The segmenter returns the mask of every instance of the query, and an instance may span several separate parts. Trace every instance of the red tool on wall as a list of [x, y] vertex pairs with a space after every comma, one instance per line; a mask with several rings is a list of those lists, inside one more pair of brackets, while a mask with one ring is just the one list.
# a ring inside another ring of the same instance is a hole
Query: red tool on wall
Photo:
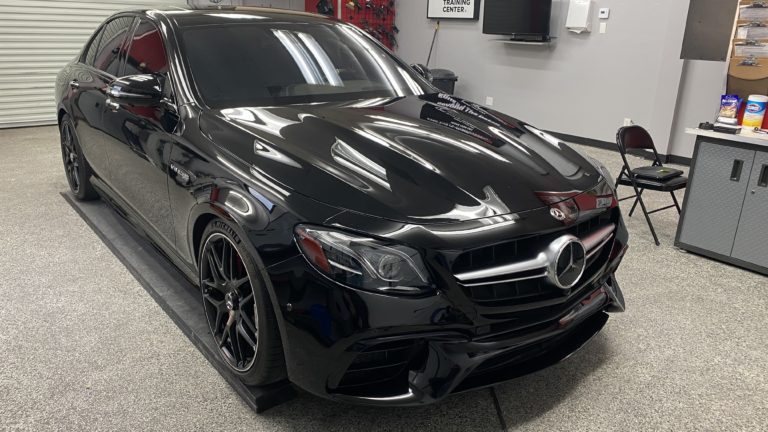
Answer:
[[[335, 17], [341, 15], [341, 20], [355, 25], [368, 33], [392, 50], [397, 46], [397, 34], [399, 30], [395, 24], [395, 0], [305, 0], [305, 11], [330, 15], [335, 13]], [[328, 13], [330, 9], [335, 12]]]

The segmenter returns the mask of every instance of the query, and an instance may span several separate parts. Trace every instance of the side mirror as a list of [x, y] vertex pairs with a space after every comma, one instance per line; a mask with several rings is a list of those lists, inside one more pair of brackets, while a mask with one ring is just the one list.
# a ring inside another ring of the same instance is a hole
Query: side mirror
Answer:
[[428, 81], [431, 82], [433, 78], [429, 68], [422, 64], [412, 64], [411, 68]]
[[155, 75], [144, 74], [140, 75], [132, 75], [116, 79], [109, 84], [106, 93], [114, 102], [122, 105], [137, 106], [155, 106], [159, 104], [163, 96], [163, 83], [161, 78]]

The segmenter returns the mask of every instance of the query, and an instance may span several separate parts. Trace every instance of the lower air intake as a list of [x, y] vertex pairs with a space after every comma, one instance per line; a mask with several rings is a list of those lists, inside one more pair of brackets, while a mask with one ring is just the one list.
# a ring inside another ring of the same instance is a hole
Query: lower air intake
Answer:
[[426, 348], [422, 340], [401, 340], [374, 345], [361, 352], [347, 369], [335, 391], [337, 393], [353, 396], [378, 397], [384, 397], [402, 394], [408, 392], [408, 373], [424, 354]]

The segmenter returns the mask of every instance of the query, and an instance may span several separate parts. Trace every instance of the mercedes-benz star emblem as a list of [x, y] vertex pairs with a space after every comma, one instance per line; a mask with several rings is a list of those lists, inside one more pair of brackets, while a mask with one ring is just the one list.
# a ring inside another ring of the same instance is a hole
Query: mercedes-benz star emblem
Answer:
[[586, 265], [586, 251], [584, 246], [578, 238], [569, 235], [558, 238], [550, 246], [550, 265], [547, 276], [551, 283], [562, 289], [570, 289], [578, 283], [584, 272]]
[[564, 221], [567, 217], [566, 213], [561, 210], [557, 208], [551, 208], [550, 213], [556, 220], [560, 221]]

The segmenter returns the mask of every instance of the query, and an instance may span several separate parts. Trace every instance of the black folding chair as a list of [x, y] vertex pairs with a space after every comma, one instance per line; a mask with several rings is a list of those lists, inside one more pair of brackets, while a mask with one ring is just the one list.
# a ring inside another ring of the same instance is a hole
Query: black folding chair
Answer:
[[[657, 246], [661, 245], [649, 215], [651, 214], [676, 207], [679, 214], [682, 212], [674, 191], [687, 188], [688, 179], [684, 175], [662, 181], [638, 177], [630, 166], [626, 155], [628, 150], [651, 150], [653, 163], [653, 167], [663, 167], [650, 134], [642, 127], [635, 125], [620, 128], [617, 134], [617, 144], [624, 163], [622, 170], [616, 181], [616, 189], [621, 185], [633, 187], [635, 195], [620, 199], [620, 201], [636, 198], [628, 217], [633, 215], [639, 203]], [[642, 197], [645, 190], [657, 191], [670, 193], [674, 204], [666, 207], [648, 211]]]

